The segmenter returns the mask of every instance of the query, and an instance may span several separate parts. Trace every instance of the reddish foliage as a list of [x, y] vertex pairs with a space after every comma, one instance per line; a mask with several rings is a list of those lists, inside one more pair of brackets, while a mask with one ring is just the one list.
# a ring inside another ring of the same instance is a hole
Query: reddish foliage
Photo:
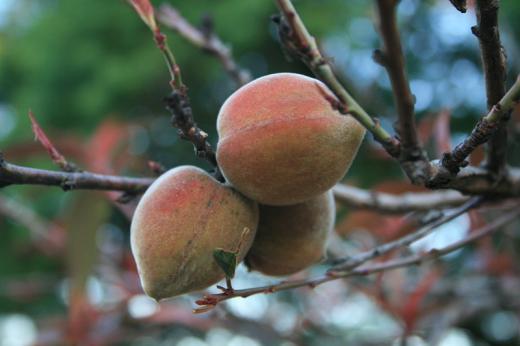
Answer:
[[425, 275], [414, 290], [403, 300], [400, 315], [405, 325], [405, 335], [409, 334], [413, 329], [417, 321], [421, 314], [421, 305], [424, 299], [442, 275], [438, 270], [432, 270]]
[[35, 136], [35, 139], [39, 141], [49, 154], [52, 160], [60, 167], [65, 170], [69, 165], [67, 161], [63, 155], [58, 151], [44, 132], [41, 128], [33, 115], [32, 111], [29, 111], [28, 115], [30, 119], [32, 125], [32, 129]]

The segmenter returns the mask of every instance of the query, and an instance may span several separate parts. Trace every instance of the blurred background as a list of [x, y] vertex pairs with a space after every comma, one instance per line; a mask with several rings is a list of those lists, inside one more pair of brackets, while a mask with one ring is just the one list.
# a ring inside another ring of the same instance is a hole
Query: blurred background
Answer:
[[[520, 232], [516, 223], [498, 235], [425, 266], [390, 272], [373, 277], [332, 282], [319, 287], [231, 300], [205, 315], [194, 315], [191, 311], [203, 291], [158, 304], [142, 294], [129, 246], [129, 221], [134, 201], [124, 205], [114, 201], [120, 194], [82, 191], [64, 192], [56, 187], [12, 186], [0, 189], [0, 345], [57, 345], [62, 344], [107, 345], [253, 346], [268, 345], [399, 345], [401, 334], [409, 332], [408, 345], [520, 345]], [[10, 163], [56, 170], [43, 148], [35, 141], [27, 115], [29, 108], [60, 151], [81, 168], [101, 173], [153, 177], [147, 163], [150, 159], [168, 167], [192, 163], [209, 170], [209, 166], [194, 155], [191, 144], [180, 140], [171, 125], [162, 99], [169, 93], [167, 69], [148, 29], [125, 1], [41, 0], [1, 0], [0, 5], [0, 149]], [[420, 135], [432, 158], [460, 141], [486, 111], [485, 92], [477, 40], [469, 30], [476, 22], [473, 10], [461, 15], [447, 0], [402, 0], [398, 10], [411, 87], [416, 99]], [[372, 61], [372, 51], [380, 46], [371, 0], [301, 0], [294, 3], [308, 27], [334, 65], [342, 81], [369, 113], [380, 118], [384, 127], [391, 130], [395, 115], [389, 81], [383, 68]], [[277, 12], [273, 1], [257, 0], [152, 1], [155, 6], [170, 2], [192, 25], [199, 25], [202, 18], [212, 17], [216, 34], [231, 48], [237, 63], [254, 77], [281, 71], [309, 73], [299, 61], [288, 61], [279, 47], [276, 30], [269, 17]], [[198, 124], [216, 145], [215, 119], [221, 104], [238, 87], [217, 60], [163, 26], [181, 68]], [[337, 228], [329, 258], [359, 251], [409, 232], [415, 219], [408, 215], [390, 216], [371, 211], [352, 210], [338, 204]], [[394, 193], [418, 190], [406, 183], [398, 166], [368, 137], [344, 182], [365, 188]], [[508, 86], [519, 71], [520, 1], [501, 1], [501, 36], [508, 56]], [[494, 215], [492, 210], [486, 214], [471, 212], [440, 228], [432, 237], [411, 247], [412, 252], [452, 243]], [[277, 281], [240, 268], [234, 282], [234, 288], [252, 287]], [[510, 164], [519, 164], [520, 117], [516, 111], [511, 126]], [[322, 274], [327, 264], [318, 265], [294, 277]], [[471, 157], [475, 165], [482, 160], [482, 150]]]

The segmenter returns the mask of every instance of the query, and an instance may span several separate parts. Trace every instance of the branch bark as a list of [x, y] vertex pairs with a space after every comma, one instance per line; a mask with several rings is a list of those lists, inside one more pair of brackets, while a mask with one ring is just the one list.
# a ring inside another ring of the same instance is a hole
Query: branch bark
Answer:
[[412, 211], [428, 211], [434, 209], [457, 206], [462, 204], [467, 201], [469, 197], [463, 195], [456, 191], [451, 190], [431, 192], [413, 192], [397, 195], [379, 192], [374, 192], [343, 184], [337, 184], [333, 189], [334, 195], [337, 200], [352, 207], [362, 209], [368, 209], [384, 213], [393, 214], [405, 213]]
[[163, 4], [160, 8], [158, 15], [159, 21], [164, 25], [174, 30], [194, 45], [199, 48], [215, 56], [221, 63], [227, 73], [228, 73], [238, 86], [242, 86], [251, 80], [251, 76], [248, 71], [240, 68], [233, 58], [231, 51], [220, 39], [214, 32], [212, 25], [206, 25], [206, 30], [203, 31], [193, 26], [174, 8], [167, 4]]
[[419, 142], [415, 123], [414, 106], [415, 101], [410, 89], [406, 73], [405, 62], [400, 36], [397, 24], [397, 12], [398, 1], [394, 0], [377, 0], [377, 12], [381, 37], [383, 42], [383, 49], [374, 51], [374, 58], [379, 63], [387, 70], [392, 86], [392, 90], [397, 111], [398, 117], [398, 122], [396, 128], [401, 144], [401, 150], [399, 159], [403, 166], [403, 168], [413, 183], [422, 184], [427, 180], [429, 171], [429, 164], [426, 155]]
[[385, 255], [397, 249], [402, 248], [424, 237], [433, 231], [438, 227], [454, 219], [480, 204], [483, 198], [478, 197], [474, 197], [466, 202], [465, 204], [451, 211], [440, 218], [428, 224], [409, 234], [394, 241], [386, 243], [366, 252], [361, 253], [355, 256], [336, 260], [334, 266], [327, 272], [334, 273], [349, 271], [372, 259]]
[[486, 143], [500, 128], [503, 119], [508, 118], [515, 105], [520, 101], [520, 76], [518, 76], [516, 81], [504, 96], [492, 107], [488, 114], [479, 121], [469, 136], [465, 138], [463, 142], [459, 144], [453, 149], [451, 153], [444, 153], [442, 160], [442, 165], [452, 173], [455, 174], [459, 172], [460, 168], [467, 165], [466, 159], [469, 155], [474, 150], [480, 145]]
[[[506, 58], [504, 50], [500, 40], [500, 35], [498, 25], [499, 0], [476, 0], [477, 25], [471, 29], [479, 41], [486, 84], [487, 104], [489, 109], [493, 108], [505, 94], [506, 64]], [[505, 169], [506, 163], [507, 130], [505, 125], [510, 117], [508, 112], [499, 119], [497, 131], [491, 137], [489, 142], [487, 164], [490, 170], [498, 175], [502, 174]]]
[[134, 178], [99, 174], [82, 171], [83, 172], [63, 172], [38, 169], [19, 166], [8, 163], [0, 156], [0, 187], [13, 184], [24, 185], [36, 185], [57, 186], [61, 187], [65, 191], [77, 189], [108, 190], [123, 191], [135, 194], [143, 193], [154, 180], [153, 178]]
[[245, 298], [257, 294], [267, 294], [302, 287], [306, 287], [313, 288], [324, 283], [340, 279], [358, 276], [364, 276], [389, 270], [421, 264], [426, 261], [430, 261], [457, 250], [467, 245], [499, 230], [503, 226], [511, 222], [520, 215], [520, 210], [516, 208], [512, 211], [504, 214], [485, 226], [475, 230], [467, 237], [449, 246], [424, 253], [357, 268], [341, 273], [335, 274], [329, 273], [325, 275], [307, 279], [283, 281], [276, 284], [253, 288], [237, 290], [225, 290], [221, 293], [217, 294], [210, 294], [195, 302], [201, 307], [194, 310], [194, 312], [205, 312], [211, 309], [221, 302], [227, 300], [239, 297]]

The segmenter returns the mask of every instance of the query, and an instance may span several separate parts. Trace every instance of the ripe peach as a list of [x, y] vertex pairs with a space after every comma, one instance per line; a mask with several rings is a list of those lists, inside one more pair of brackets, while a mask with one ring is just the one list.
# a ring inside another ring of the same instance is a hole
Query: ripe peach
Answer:
[[246, 258], [246, 262], [250, 269], [256, 270], [268, 275], [276, 276], [293, 274], [319, 261], [324, 257], [327, 237], [334, 227], [335, 215], [335, 206], [332, 191], [329, 191], [303, 203], [290, 206], [276, 207], [260, 205], [260, 219], [256, 237], [253, 244]]
[[[166, 172], [153, 183], [141, 198], [134, 215], [131, 226], [131, 246], [145, 293], [158, 300], [205, 288], [224, 278], [224, 272], [218, 266], [213, 257], [213, 250], [218, 247], [230, 252], [239, 251], [237, 261], [242, 260], [251, 246], [256, 231], [258, 220], [258, 206], [228, 186], [221, 184], [201, 169], [191, 166], [181, 166]], [[238, 249], [245, 228], [250, 230], [245, 235], [239, 250]]]
[[332, 107], [330, 100], [336, 99], [322, 82], [305, 76], [291, 73], [279, 73], [262, 77], [251, 82], [238, 90], [225, 101], [218, 115], [217, 128], [219, 135], [217, 150], [217, 161], [226, 179], [238, 190], [250, 198], [266, 205], [289, 205], [302, 202], [328, 190], [343, 177], [353, 161], [366, 130], [352, 117], [342, 115]]

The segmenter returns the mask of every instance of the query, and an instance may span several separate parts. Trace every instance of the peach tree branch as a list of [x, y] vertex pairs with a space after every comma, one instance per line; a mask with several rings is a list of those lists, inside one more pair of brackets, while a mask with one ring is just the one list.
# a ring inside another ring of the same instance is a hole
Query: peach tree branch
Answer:
[[397, 8], [399, 0], [377, 0], [377, 4], [376, 9], [380, 32], [383, 43], [383, 49], [374, 51], [374, 59], [386, 69], [391, 82], [393, 95], [398, 117], [396, 128], [401, 144], [401, 148], [399, 160], [413, 183], [422, 183], [426, 181], [429, 170], [429, 164], [426, 155], [419, 142], [415, 123], [414, 106], [415, 101], [411, 91], [406, 73], [405, 62], [400, 36], [397, 24]]
[[173, 91], [169, 96], [165, 98], [166, 106], [172, 115], [171, 121], [173, 126], [177, 128], [179, 136], [183, 139], [191, 142], [194, 146], [197, 156], [207, 160], [210, 164], [216, 168], [216, 175], [218, 179], [223, 179], [219, 171], [215, 154], [207, 138], [208, 134], [198, 127], [194, 119], [189, 97], [187, 93], [187, 88], [182, 81], [181, 70], [176, 62], [174, 54], [167, 44], [167, 37], [160, 30], [155, 18], [155, 12], [153, 7], [148, 0], [128, 0], [142, 19], [152, 32], [157, 46], [162, 53], [164, 57], [170, 73], [171, 78], [170, 85]]
[[467, 138], [453, 149], [451, 153], [444, 153], [442, 160], [442, 165], [452, 173], [455, 174], [463, 167], [467, 165], [466, 159], [469, 155], [474, 150], [479, 146], [487, 142], [496, 132], [500, 127], [503, 119], [508, 118], [515, 105], [520, 101], [520, 76], [518, 76], [514, 84], [501, 99], [500, 101], [493, 106], [487, 115], [480, 120]]
[[[485, 79], [487, 100], [488, 109], [492, 109], [505, 94], [506, 66], [506, 57], [504, 49], [501, 43], [498, 25], [499, 0], [476, 0], [475, 4], [477, 19], [477, 25], [472, 28], [472, 32], [479, 40]], [[501, 175], [506, 167], [507, 130], [505, 126], [509, 118], [509, 113], [504, 113], [497, 121], [497, 129], [489, 140], [488, 149], [487, 165], [490, 170], [496, 174]]]
[[108, 190], [121, 191], [136, 194], [144, 192], [154, 179], [152, 178], [135, 178], [98, 174], [84, 171], [80, 172], [66, 172], [46, 170], [26, 167], [16, 165], [6, 162], [0, 153], [0, 188], [9, 185], [34, 185], [57, 186], [61, 187], [65, 191], [77, 189]]
[[434, 260], [459, 249], [486, 236], [498, 231], [503, 226], [515, 220], [520, 214], [520, 210], [518, 204], [515, 209], [498, 217], [491, 222], [475, 230], [465, 238], [444, 248], [432, 250], [424, 253], [387, 261], [380, 263], [364, 266], [340, 273], [328, 273], [324, 275], [313, 278], [283, 281], [270, 285], [245, 289], [241, 289], [214, 294], [209, 294], [196, 301], [199, 308], [193, 309], [195, 313], [205, 312], [213, 308], [220, 303], [227, 300], [239, 297], [246, 298], [258, 294], [266, 294], [303, 287], [313, 288], [324, 283], [336, 280], [373, 274], [399, 268], [409, 267], [415, 265], [419, 265], [427, 261]]
[[438, 227], [454, 219], [479, 205], [482, 201], [482, 197], [473, 197], [461, 206], [445, 214], [441, 217], [411, 233], [398, 239], [376, 247], [371, 250], [361, 253], [355, 256], [336, 260], [334, 265], [328, 272], [333, 273], [337, 273], [351, 270], [370, 260], [384, 255], [401, 248], [405, 247], [429, 234]]
[[159, 10], [158, 18], [161, 23], [169, 28], [174, 30], [194, 45], [206, 52], [216, 57], [221, 63], [227, 73], [228, 73], [238, 86], [242, 86], [251, 80], [250, 74], [247, 70], [241, 69], [234, 59], [231, 53], [231, 49], [225, 45], [215, 33], [211, 22], [208, 18], [205, 22], [205, 30], [200, 30], [192, 25], [174, 8], [170, 5], [164, 3]]
[[453, 190], [426, 192], [410, 192], [399, 195], [396, 195], [387, 193], [370, 191], [344, 184], [338, 184], [332, 188], [336, 200], [351, 207], [361, 209], [368, 209], [388, 214], [398, 214], [413, 211], [428, 211], [434, 209], [457, 206], [462, 204], [470, 198], [463, 195], [458, 192]]

